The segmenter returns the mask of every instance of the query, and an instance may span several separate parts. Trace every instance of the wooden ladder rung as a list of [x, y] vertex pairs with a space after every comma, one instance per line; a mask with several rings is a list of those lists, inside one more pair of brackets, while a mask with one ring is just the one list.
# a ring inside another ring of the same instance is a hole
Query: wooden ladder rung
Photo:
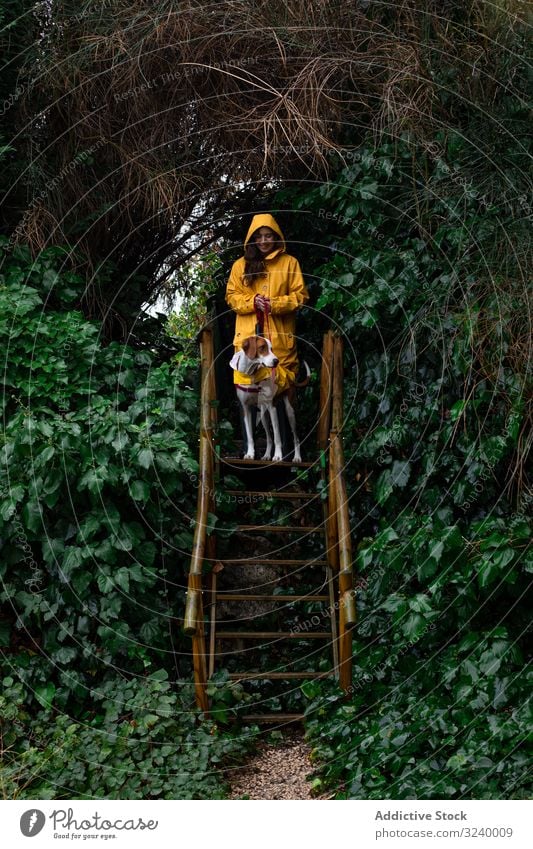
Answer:
[[302, 632], [298, 631], [292, 632], [266, 632], [234, 631], [218, 631], [216, 635], [218, 640], [249, 639], [253, 640], [258, 639], [331, 639], [332, 635], [331, 632], [308, 632], [310, 631]]
[[300, 533], [304, 534], [317, 533], [324, 533], [324, 526], [294, 526], [290, 525], [286, 526], [264, 525], [238, 525], [235, 530], [238, 532], [257, 532], [284, 533]]
[[316, 492], [294, 491], [295, 492], [285, 491], [280, 492], [274, 491], [256, 491], [226, 490], [224, 494], [226, 495], [242, 497], [260, 497], [267, 498], [290, 499], [294, 499], [311, 500], [316, 498], [320, 498], [320, 493]]
[[323, 678], [334, 674], [333, 670], [325, 672], [318, 672], [309, 670], [307, 671], [296, 672], [260, 671], [255, 672], [229, 673], [229, 680], [233, 681], [254, 679], [275, 680], [293, 680], [316, 679]]
[[260, 566], [265, 565], [294, 567], [295, 566], [307, 566], [311, 567], [322, 566], [327, 566], [327, 560], [290, 559], [252, 558], [246, 559], [223, 559], [218, 562], [225, 566], [230, 566], [234, 565], [243, 566]]
[[225, 465], [232, 466], [255, 467], [270, 467], [303, 468], [309, 468], [315, 466], [318, 461], [303, 461], [298, 463], [291, 461], [268, 461], [257, 459], [259, 460], [249, 460], [242, 458], [224, 456], [219, 459]]
[[295, 722], [302, 722], [304, 718], [304, 714], [297, 714], [279, 713], [277, 714], [252, 714], [242, 716], [242, 722], [261, 723], [276, 723], [285, 724]]
[[217, 594], [217, 600], [228, 601], [278, 601], [286, 603], [289, 602], [320, 602], [329, 601], [329, 596], [325, 595], [303, 595], [273, 594], [269, 595], [263, 594], [246, 594], [226, 593], [220, 590]]

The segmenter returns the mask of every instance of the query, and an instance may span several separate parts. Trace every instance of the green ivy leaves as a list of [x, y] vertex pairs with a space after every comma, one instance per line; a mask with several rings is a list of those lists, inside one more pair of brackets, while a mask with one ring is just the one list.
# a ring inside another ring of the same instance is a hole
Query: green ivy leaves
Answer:
[[[195, 421], [198, 396], [186, 386], [176, 392], [183, 379], [177, 367], [155, 362], [153, 353], [114, 343], [104, 347], [98, 339], [98, 326], [74, 311], [53, 311], [54, 296], [44, 305], [48, 292], [67, 290], [72, 283], [67, 272], [57, 271], [52, 256], [34, 262], [4, 255], [0, 291], [0, 332], [8, 390], [3, 396], [4, 427], [0, 471], [0, 529], [3, 577], [0, 598], [10, 615], [2, 621], [4, 646], [16, 639], [15, 663], [20, 670], [28, 662], [27, 680], [34, 683], [35, 703], [43, 705], [53, 700], [75, 712], [84, 708], [87, 683], [100, 676], [110, 663], [135, 673], [167, 660], [169, 609], [174, 617], [180, 616], [182, 596], [174, 594], [170, 603], [163, 579], [162, 544], [181, 548], [190, 544], [189, 522], [177, 520], [170, 499], [177, 493], [194, 503], [195, 488], [192, 476], [197, 467]], [[77, 676], [63, 676], [60, 671], [69, 651], [75, 653]], [[174, 580], [184, 583], [185, 555], [174, 562]], [[34, 647], [46, 633], [47, 659], [35, 655]]]

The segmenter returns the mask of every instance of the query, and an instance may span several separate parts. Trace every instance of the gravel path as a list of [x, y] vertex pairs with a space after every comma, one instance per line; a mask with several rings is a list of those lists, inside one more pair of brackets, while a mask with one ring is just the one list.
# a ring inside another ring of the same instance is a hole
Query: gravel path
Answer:
[[251, 758], [249, 762], [239, 769], [232, 771], [228, 777], [231, 786], [230, 799], [273, 800], [309, 800], [313, 798], [310, 791], [310, 782], [306, 779], [313, 771], [309, 756], [311, 749], [297, 733], [290, 733], [278, 744], [262, 744], [258, 753]]

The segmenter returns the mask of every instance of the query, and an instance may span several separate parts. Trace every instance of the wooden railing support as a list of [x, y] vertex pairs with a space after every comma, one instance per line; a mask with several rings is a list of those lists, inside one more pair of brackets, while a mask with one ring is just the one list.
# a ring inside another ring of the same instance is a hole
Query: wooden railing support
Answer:
[[188, 588], [184, 620], [184, 631], [193, 638], [193, 661], [196, 701], [198, 707], [204, 711], [208, 711], [207, 684], [207, 668], [202, 579], [203, 562], [206, 554], [208, 518], [214, 503], [214, 450], [213, 439], [216, 422], [213, 331], [208, 327], [203, 329], [200, 335], [201, 361], [201, 402], [199, 464], [199, 485], [198, 489], [196, 519], [188, 581]]
[[338, 555], [339, 635], [338, 639], [339, 657], [339, 685], [347, 693], [351, 686], [352, 664], [352, 643], [351, 630], [356, 620], [356, 607], [353, 586], [352, 553], [347, 491], [344, 474], [345, 463], [342, 440], [343, 418], [343, 346], [341, 336], [333, 335], [333, 376], [331, 406], [331, 428], [329, 446], [329, 476], [330, 504], [334, 506], [335, 525]]
[[325, 451], [327, 447], [331, 422], [333, 371], [334, 337], [333, 331], [329, 330], [323, 337], [323, 348], [320, 381], [319, 413], [318, 426], [318, 445], [319, 451]]

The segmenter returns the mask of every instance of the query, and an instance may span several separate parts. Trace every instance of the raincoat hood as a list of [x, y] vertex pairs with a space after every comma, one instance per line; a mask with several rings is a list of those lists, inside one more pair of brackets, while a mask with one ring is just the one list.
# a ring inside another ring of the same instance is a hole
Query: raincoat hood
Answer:
[[246, 247], [252, 236], [255, 231], [262, 227], [268, 227], [278, 235], [282, 245], [276, 249], [276, 253], [285, 251], [286, 247], [283, 234], [278, 224], [272, 215], [266, 213], [255, 215], [253, 218], [247, 233], [244, 245]]

